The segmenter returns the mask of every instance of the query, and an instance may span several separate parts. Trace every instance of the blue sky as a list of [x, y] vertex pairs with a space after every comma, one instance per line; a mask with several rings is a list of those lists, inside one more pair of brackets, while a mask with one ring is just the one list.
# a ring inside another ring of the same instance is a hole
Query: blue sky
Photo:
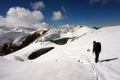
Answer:
[[[55, 26], [67, 24], [77, 25], [81, 25], [96, 26], [113, 25], [120, 24], [120, 0], [0, 0], [0, 16], [5, 17], [7, 16], [7, 13], [10, 8], [15, 7], [21, 7], [29, 10], [32, 11], [36, 10], [41, 12], [43, 14], [44, 18], [44, 19], [41, 20], [41, 22], [45, 22], [51, 25]], [[42, 4], [40, 5], [36, 3], [42, 2]]]

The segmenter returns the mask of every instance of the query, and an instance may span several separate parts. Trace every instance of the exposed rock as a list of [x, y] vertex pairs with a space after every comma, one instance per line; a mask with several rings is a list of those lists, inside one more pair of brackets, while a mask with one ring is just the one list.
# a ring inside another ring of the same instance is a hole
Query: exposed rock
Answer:
[[4, 45], [0, 47], [0, 54], [1, 56], [6, 55], [12, 52], [14, 52], [25, 47], [34, 41], [38, 38], [44, 36], [48, 30], [42, 30], [38, 31], [25, 37], [21, 40], [21, 44], [19, 45], [14, 45], [13, 42], [9, 42], [2, 44]]

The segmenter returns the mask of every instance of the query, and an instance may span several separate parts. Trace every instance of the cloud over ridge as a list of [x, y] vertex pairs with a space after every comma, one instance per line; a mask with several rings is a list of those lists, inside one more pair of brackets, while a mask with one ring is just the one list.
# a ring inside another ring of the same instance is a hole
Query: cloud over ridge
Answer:
[[20, 7], [13, 7], [9, 9], [6, 15], [6, 17], [1, 16], [0, 18], [0, 22], [3, 22], [1, 23], [0, 24], [0, 25], [9, 26], [25, 26], [23, 27], [27, 26], [25, 27], [32, 26], [34, 24], [36, 24], [42, 21], [43, 21], [44, 17], [44, 16], [41, 11], [36, 11], [38, 10], [31, 11], [27, 9]]

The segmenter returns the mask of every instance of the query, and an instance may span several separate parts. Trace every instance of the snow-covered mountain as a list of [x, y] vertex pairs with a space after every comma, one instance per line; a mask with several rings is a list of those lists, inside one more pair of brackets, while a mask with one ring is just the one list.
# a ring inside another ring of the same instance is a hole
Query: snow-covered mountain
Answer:
[[[58, 28], [47, 27], [36, 29], [38, 30], [33, 30], [26, 32], [18, 30], [17, 32], [17, 29], [13, 31], [13, 28], [10, 32], [8, 28], [1, 27], [0, 30], [0, 38], [1, 48], [2, 50], [5, 43], [11, 42], [12, 46], [15, 45], [14, 47], [20, 48], [7, 55], [3, 56], [0, 57], [0, 80], [120, 80], [120, 69], [119, 71], [120, 65], [120, 58], [119, 60], [120, 54], [120, 45], [119, 47], [120, 41], [120, 26], [113, 26], [105, 27], [98, 29], [91, 28], [86, 26], [72, 26], [66, 25]], [[94, 62], [94, 54], [92, 54], [92, 44], [93, 40], [101, 42], [102, 46], [102, 50], [100, 56], [100, 61], [97, 63]]]

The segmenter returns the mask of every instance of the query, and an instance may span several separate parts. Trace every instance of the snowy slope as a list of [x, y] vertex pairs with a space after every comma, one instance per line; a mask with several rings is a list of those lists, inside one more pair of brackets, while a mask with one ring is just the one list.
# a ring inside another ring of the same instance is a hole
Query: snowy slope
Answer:
[[11, 42], [15, 42], [14, 43], [18, 41], [22, 38], [28, 35], [32, 32], [36, 30], [37, 29], [32, 28], [34, 29], [29, 28], [19, 27], [12, 27], [4, 26], [0, 26], [0, 43], [1, 45], [5, 43]]
[[[50, 31], [55, 34], [59, 34], [59, 37], [78, 37], [73, 40], [70, 40], [67, 44], [63, 45], [58, 45], [49, 41], [48, 41], [33, 43], [24, 48], [20, 50], [3, 57], [0, 57], [0, 80], [29, 80], [78, 80], [120, 80], [120, 69], [119, 71], [120, 65], [120, 58], [119, 60], [120, 54], [120, 45], [119, 47], [120, 41], [120, 30], [119, 26], [112, 26], [110, 27], [104, 27], [98, 30], [93, 29], [86, 27], [77, 27], [73, 28], [67, 32], [60, 34], [54, 31], [55, 30]], [[92, 42], [95, 40], [101, 42], [102, 46], [102, 50], [100, 56], [100, 61], [96, 64], [94, 61], [94, 54], [92, 54]], [[28, 56], [33, 52], [41, 48], [45, 48], [48, 47], [55, 47], [55, 48], [43, 55], [35, 59], [31, 60], [28, 59]], [[54, 35], [50, 33], [49, 36], [52, 35], [50, 36]], [[87, 50], [89, 49], [90, 51]]]
[[28, 34], [21, 32], [14, 32], [10, 31], [12, 32], [5, 33], [1, 35], [0, 36], [0, 43], [3, 44], [9, 42], [14, 42], [14, 43], [18, 41], [25, 36], [29, 35]]
[[15, 41], [15, 42], [19, 40], [23, 37], [28, 36], [28, 35], [33, 33], [37, 30], [40, 30], [44, 28], [48, 28], [50, 26], [45, 23], [40, 23], [42, 24], [36, 25], [37, 26], [30, 28], [32, 27], [28, 28], [30, 27], [23, 27], [17, 26], [19, 27], [7, 26], [0, 26], [0, 45], [2, 42], [2, 44], [6, 42], [9, 42], [12, 41], [10, 42], [14, 41]]

